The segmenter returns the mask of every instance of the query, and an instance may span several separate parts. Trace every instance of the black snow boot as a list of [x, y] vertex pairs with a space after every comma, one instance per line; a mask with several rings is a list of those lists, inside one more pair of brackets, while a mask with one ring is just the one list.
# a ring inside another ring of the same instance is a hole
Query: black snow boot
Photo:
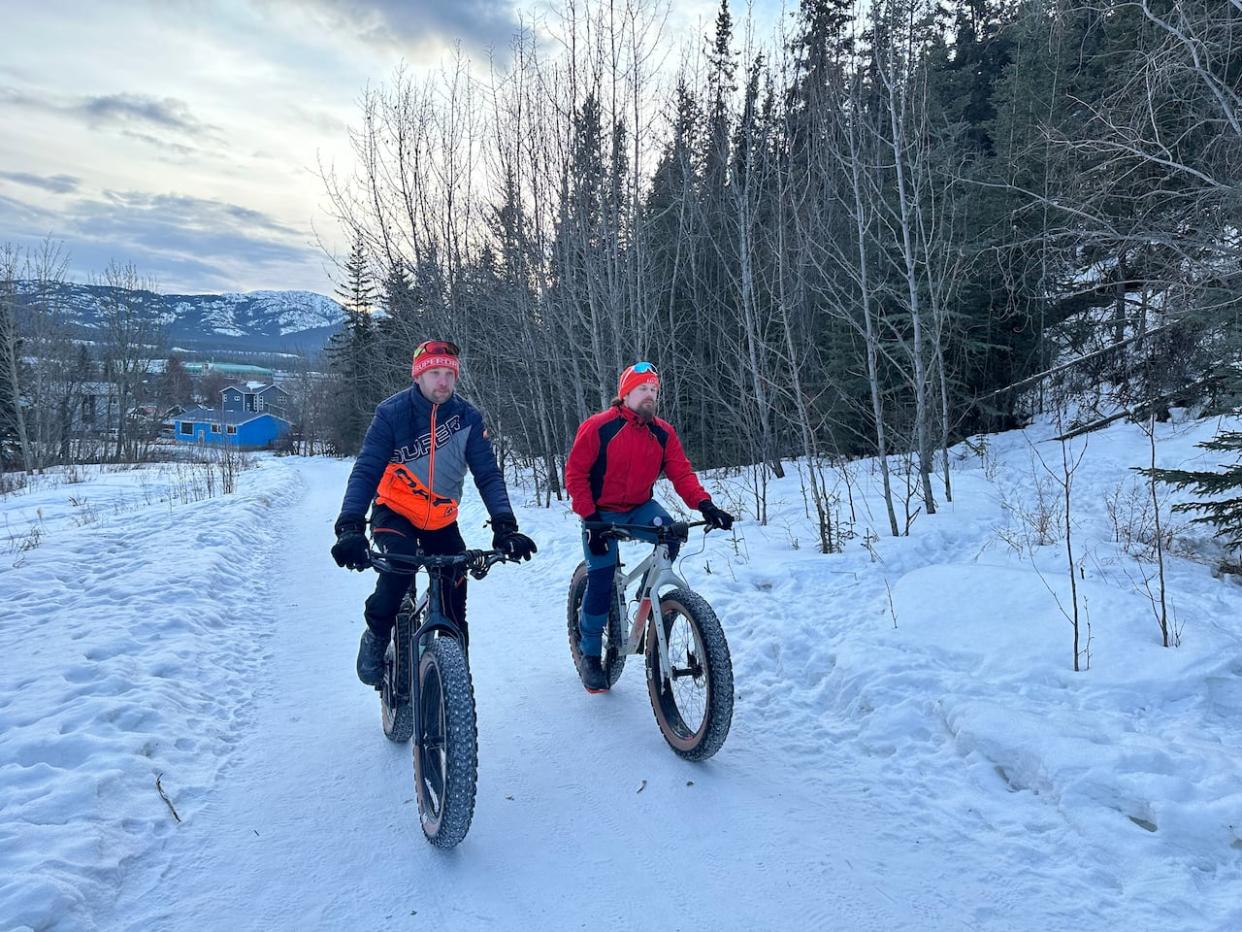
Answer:
[[583, 655], [580, 673], [582, 682], [587, 691], [591, 693], [607, 692], [610, 686], [607, 674], [601, 665], [601, 658], [597, 656]]
[[380, 638], [370, 628], [366, 627], [361, 638], [356, 667], [358, 677], [362, 683], [377, 688], [381, 683], [384, 671], [384, 660], [387, 647], [387, 641]]

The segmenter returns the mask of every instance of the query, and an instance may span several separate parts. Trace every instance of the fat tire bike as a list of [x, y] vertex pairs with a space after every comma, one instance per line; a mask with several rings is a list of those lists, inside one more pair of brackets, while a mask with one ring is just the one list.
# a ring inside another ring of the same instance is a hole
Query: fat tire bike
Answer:
[[[492, 550], [473, 550], [454, 555], [405, 555], [374, 550], [368, 552], [373, 566], [383, 572], [410, 574], [410, 584], [404, 596], [385, 655], [383, 676], [379, 687], [383, 732], [392, 742], [403, 743], [413, 738], [413, 759], [417, 804], [422, 831], [430, 843], [441, 848], [453, 848], [466, 837], [473, 817], [477, 779], [477, 728], [474, 696], [463, 632], [456, 622], [443, 612], [441, 593], [462, 566], [476, 579], [482, 579], [496, 563], [507, 561], [502, 553]], [[426, 569], [429, 583], [421, 596], [416, 595], [416, 570]]]
[[[652, 553], [627, 573], [619, 558], [614, 572], [613, 597], [604, 631], [601, 661], [610, 688], [619, 680], [628, 655], [644, 655], [649, 699], [660, 731], [673, 751], [687, 760], [702, 761], [719, 752], [730, 730], [734, 699], [733, 673], [729, 648], [721, 625], [711, 606], [673, 569], [670, 544], [687, 542], [690, 528], [706, 526], [706, 522], [676, 522], [666, 525], [611, 524], [606, 522], [583, 522], [587, 530], [604, 530], [606, 539], [633, 541], [639, 531], [657, 536]], [[575, 668], [581, 676], [582, 655], [579, 643], [579, 613], [587, 582], [588, 567], [585, 560], [575, 570], [570, 584], [567, 608], [568, 639]], [[627, 590], [637, 582], [633, 595], [627, 597]]]

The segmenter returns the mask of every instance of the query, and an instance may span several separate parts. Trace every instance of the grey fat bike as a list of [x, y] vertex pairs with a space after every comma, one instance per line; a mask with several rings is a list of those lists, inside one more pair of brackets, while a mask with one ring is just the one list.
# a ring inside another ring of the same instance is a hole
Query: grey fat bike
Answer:
[[[401, 744], [413, 738], [413, 758], [418, 812], [423, 833], [431, 844], [443, 848], [453, 848], [465, 838], [472, 822], [477, 782], [477, 729], [474, 696], [462, 629], [443, 612], [441, 594], [461, 566], [476, 579], [482, 579], [496, 563], [506, 562], [506, 556], [495, 550], [473, 550], [454, 555], [404, 555], [371, 549], [369, 555], [373, 566], [383, 572], [410, 574], [410, 583], [397, 616], [385, 656], [383, 677], [379, 686], [383, 731], [390, 740]], [[420, 598], [415, 595], [415, 572], [425, 568], [429, 583]]]
[[[628, 573], [619, 558], [614, 575], [613, 598], [604, 632], [601, 662], [610, 687], [618, 681], [629, 655], [644, 656], [649, 699], [661, 733], [674, 752], [687, 760], [702, 761], [717, 753], [727, 738], [732, 718], [734, 691], [730, 651], [721, 625], [710, 605], [673, 569], [669, 544], [687, 542], [690, 528], [706, 526], [706, 522], [641, 525], [586, 522], [584, 528], [605, 530], [605, 538], [631, 542], [638, 531], [656, 535], [653, 552]], [[576, 569], [571, 580], [567, 607], [569, 644], [575, 668], [581, 671], [578, 618], [587, 583], [588, 566], [584, 560]]]

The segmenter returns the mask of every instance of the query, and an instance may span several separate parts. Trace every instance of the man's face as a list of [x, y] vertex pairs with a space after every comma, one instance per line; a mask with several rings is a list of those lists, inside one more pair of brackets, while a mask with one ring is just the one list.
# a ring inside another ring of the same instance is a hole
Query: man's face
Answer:
[[441, 404], [447, 401], [454, 392], [457, 376], [453, 370], [448, 368], [434, 368], [422, 372], [415, 380], [424, 396], [434, 404]]
[[657, 407], [659, 387], [656, 383], [648, 382], [640, 385], [629, 392], [625, 397], [624, 402], [630, 409], [643, 416], [649, 418], [654, 416]]

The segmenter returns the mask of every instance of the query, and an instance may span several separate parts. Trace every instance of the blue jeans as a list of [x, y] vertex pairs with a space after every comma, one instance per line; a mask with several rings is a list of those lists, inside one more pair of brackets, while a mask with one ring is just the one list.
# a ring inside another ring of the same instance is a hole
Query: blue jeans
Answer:
[[[619, 557], [619, 546], [616, 540], [608, 540], [608, 551], [601, 555], [592, 553], [588, 545], [588, 532], [584, 529], [582, 535], [583, 548], [588, 568], [588, 580], [579, 616], [580, 648], [584, 655], [599, 657], [602, 652], [602, 637], [612, 602], [614, 573]], [[674, 522], [666, 510], [653, 499], [634, 509], [622, 512], [599, 512], [600, 519], [610, 524], [636, 524], [653, 525], [657, 517], [664, 526]], [[635, 531], [634, 537], [654, 542], [657, 538], [653, 532]], [[679, 543], [670, 543], [670, 556], [675, 558]]]

